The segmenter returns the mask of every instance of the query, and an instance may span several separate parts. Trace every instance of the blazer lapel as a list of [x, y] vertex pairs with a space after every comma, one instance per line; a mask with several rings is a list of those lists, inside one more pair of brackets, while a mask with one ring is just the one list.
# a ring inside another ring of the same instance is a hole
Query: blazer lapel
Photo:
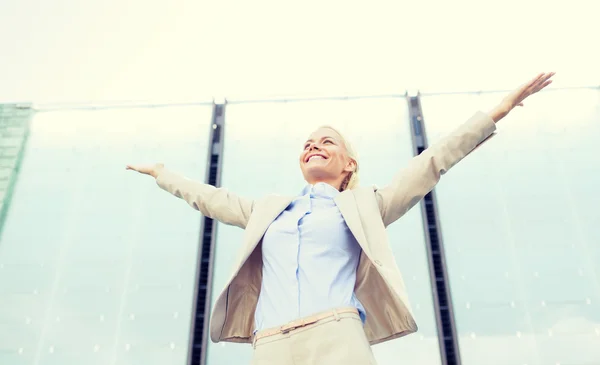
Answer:
[[362, 249], [368, 253], [370, 253], [368, 243], [360, 218], [355, 197], [351, 190], [341, 192], [334, 200], [340, 211], [347, 225], [354, 236], [357, 240]]
[[261, 209], [255, 213], [258, 215], [251, 226], [246, 227], [247, 234], [246, 239], [246, 243], [247, 251], [244, 256], [243, 263], [253, 251], [271, 223], [273, 222], [282, 211], [286, 209], [289, 204], [293, 201], [294, 197], [288, 196], [271, 196]]

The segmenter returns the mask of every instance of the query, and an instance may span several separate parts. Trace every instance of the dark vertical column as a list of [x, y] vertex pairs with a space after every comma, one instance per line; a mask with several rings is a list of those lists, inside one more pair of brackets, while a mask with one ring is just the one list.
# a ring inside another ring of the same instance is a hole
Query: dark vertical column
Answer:
[[[444, 251], [436, 199], [434, 190], [425, 196], [421, 204], [430, 272], [440, 348], [443, 365], [460, 365], [461, 363], [450, 289]], [[407, 96], [414, 154], [418, 155], [425, 150], [428, 146], [420, 100], [420, 95], [414, 96]]]
[[[188, 365], [204, 365], [206, 361], [206, 350], [210, 336], [209, 331], [210, 308], [214, 254], [214, 246], [216, 235], [216, 221], [203, 216], [201, 226], [197, 278], [194, 314], [191, 330], [191, 344], [188, 356]], [[208, 149], [208, 158], [205, 182], [210, 185], [220, 187], [222, 166], [225, 104], [213, 104], [213, 110]]]
[[29, 126], [34, 112], [30, 104], [0, 104], [0, 241], [5, 220], [8, 214], [13, 191], [16, 185], [19, 171], [22, 163], [29, 132]]

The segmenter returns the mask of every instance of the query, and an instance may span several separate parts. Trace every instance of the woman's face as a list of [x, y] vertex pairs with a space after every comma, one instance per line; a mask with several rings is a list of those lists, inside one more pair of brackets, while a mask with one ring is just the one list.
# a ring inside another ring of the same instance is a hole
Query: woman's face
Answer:
[[349, 157], [340, 135], [336, 132], [328, 128], [320, 128], [311, 134], [305, 144], [299, 160], [301, 169], [305, 179], [310, 185], [322, 181], [338, 187], [347, 172], [353, 171], [354, 163]]

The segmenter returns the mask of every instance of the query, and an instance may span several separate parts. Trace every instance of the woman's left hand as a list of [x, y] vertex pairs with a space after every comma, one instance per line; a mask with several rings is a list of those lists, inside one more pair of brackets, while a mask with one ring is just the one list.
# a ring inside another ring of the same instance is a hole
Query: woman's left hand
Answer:
[[538, 92], [554, 81], [550, 79], [556, 72], [552, 72], [550, 73], [541, 73], [534, 78], [523, 85], [506, 96], [499, 105], [490, 112], [490, 116], [497, 122], [508, 114], [515, 106], [524, 106], [523, 101], [529, 96]]

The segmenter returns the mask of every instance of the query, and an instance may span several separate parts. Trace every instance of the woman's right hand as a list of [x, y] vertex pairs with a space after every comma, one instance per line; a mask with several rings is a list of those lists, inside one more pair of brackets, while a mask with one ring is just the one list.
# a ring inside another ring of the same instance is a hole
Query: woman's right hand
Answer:
[[126, 166], [126, 170], [133, 170], [138, 172], [142, 174], [150, 175], [156, 179], [157, 177], [164, 168], [164, 164], [160, 163], [158, 163], [152, 166], [146, 166], [128, 165]]

